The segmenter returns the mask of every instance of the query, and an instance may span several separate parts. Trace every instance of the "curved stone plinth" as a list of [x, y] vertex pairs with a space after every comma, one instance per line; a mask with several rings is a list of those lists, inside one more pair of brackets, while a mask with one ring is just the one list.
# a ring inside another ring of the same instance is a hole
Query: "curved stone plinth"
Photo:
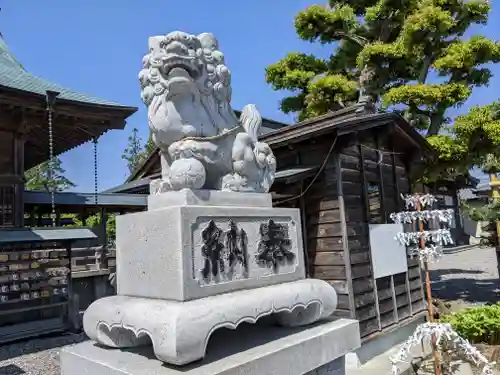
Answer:
[[335, 290], [327, 283], [321, 280], [308, 279], [298, 281], [208, 297], [186, 302], [182, 302], [122, 296], [113, 296], [97, 300], [86, 311], [84, 317], [84, 330], [88, 337], [103, 345], [116, 348], [126, 348], [147, 345], [151, 342], [156, 356], [161, 361], [177, 365], [182, 365], [201, 359], [205, 356], [206, 346], [211, 334], [218, 328], [226, 328], [235, 329], [241, 322], [255, 323], [259, 318], [273, 314], [279, 324], [286, 326], [297, 326], [306, 325], [327, 317], [333, 313], [337, 305], [337, 296]]

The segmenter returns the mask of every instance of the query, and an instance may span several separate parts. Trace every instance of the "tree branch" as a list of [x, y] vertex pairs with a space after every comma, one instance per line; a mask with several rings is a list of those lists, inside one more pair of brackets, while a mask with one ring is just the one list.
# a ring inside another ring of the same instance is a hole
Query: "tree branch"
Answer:
[[418, 83], [425, 83], [432, 63], [433, 58], [434, 60], [434, 55], [432, 55], [425, 59], [425, 60], [421, 71], [418, 79]]
[[368, 40], [362, 36], [346, 33], [342, 31], [336, 31], [334, 34], [339, 37], [348, 40], [357, 44], [362, 47], [365, 46], [368, 42]]
[[413, 111], [414, 113], [430, 117], [431, 116], [431, 112], [430, 111], [421, 109], [416, 106], [417, 105], [412, 104], [408, 104], [410, 111]]

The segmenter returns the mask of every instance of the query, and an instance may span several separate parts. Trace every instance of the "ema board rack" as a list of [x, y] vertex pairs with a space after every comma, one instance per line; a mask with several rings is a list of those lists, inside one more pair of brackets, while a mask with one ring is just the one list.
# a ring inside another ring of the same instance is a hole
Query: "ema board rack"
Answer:
[[42, 229], [0, 230], [0, 343], [21, 339], [37, 335], [66, 330], [69, 326], [70, 302], [72, 297], [71, 290], [71, 252], [72, 244], [76, 241], [96, 239], [96, 235], [90, 230], [86, 228], [77, 229], [71, 228], [52, 228]]

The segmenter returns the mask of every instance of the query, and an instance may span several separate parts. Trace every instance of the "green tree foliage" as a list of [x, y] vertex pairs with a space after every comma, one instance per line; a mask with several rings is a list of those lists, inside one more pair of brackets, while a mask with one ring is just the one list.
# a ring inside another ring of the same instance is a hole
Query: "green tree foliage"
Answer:
[[62, 166], [62, 161], [58, 158], [54, 158], [52, 162], [50, 160], [42, 163], [40, 165], [36, 166], [25, 172], [25, 185], [28, 190], [33, 190], [56, 191], [63, 191], [76, 186], [74, 183], [64, 176], [65, 172], [64, 168]]
[[434, 136], [428, 138], [429, 142], [438, 150], [441, 166], [447, 166], [449, 170], [453, 169], [457, 171], [472, 167], [478, 167], [485, 173], [500, 173], [500, 102], [494, 102], [488, 105], [472, 107], [468, 113], [457, 117], [452, 126], [446, 126], [445, 129], [447, 133]]
[[152, 134], [151, 132], [150, 132], [146, 143], [144, 148], [145, 150], [145, 155], [146, 157], [150, 155], [156, 148], [156, 146], [153, 141]]
[[126, 160], [129, 171], [131, 173], [136, 169], [139, 163], [143, 160], [144, 156], [144, 146], [141, 138], [138, 134], [138, 129], [133, 127], [132, 134], [128, 138], [128, 142], [127, 146], [124, 150], [122, 155], [122, 159]]
[[[116, 238], [116, 215], [109, 215], [106, 221], [106, 233], [109, 241], [113, 242]], [[98, 213], [87, 217], [85, 221], [85, 226], [91, 228], [96, 227], [101, 225], [101, 217]], [[73, 215], [66, 215], [66, 217], [71, 217], [73, 224], [67, 226], [74, 227], [84, 227], [83, 222], [80, 216], [72, 214]]]
[[478, 167], [485, 173], [500, 173], [500, 102], [494, 102], [488, 105], [472, 107], [467, 114], [459, 116], [455, 119], [453, 125], [444, 127], [446, 133], [434, 136], [428, 138], [428, 140], [438, 151], [442, 170], [449, 172], [453, 170], [460, 173], [471, 167]]
[[368, 99], [383, 108], [401, 113], [414, 126], [433, 138], [432, 142], [440, 150], [447, 152], [447, 157], [455, 158], [463, 154], [447, 128], [450, 121], [446, 114], [448, 109], [459, 106], [470, 97], [473, 88], [488, 84], [492, 72], [483, 65], [500, 61], [500, 45], [479, 34], [466, 39], [463, 34], [474, 24], [485, 24], [490, 10], [489, 2], [482, 0], [371, 0], [337, 1], [331, 0], [328, 6], [314, 5], [299, 13], [295, 19], [295, 27], [300, 39], [323, 44], [334, 44], [332, 54], [325, 59], [298, 52], [291, 53], [282, 60], [266, 68], [266, 81], [271, 84], [274, 90], [286, 90], [292, 92], [291, 96], [284, 98], [281, 103], [281, 110], [286, 113], [297, 113], [300, 119], [311, 117], [336, 109], [341, 106]]

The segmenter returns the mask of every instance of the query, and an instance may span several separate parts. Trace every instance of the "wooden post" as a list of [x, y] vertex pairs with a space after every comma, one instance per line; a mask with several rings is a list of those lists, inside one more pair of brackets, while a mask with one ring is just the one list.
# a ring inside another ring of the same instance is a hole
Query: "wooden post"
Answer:
[[87, 225], [88, 212], [84, 209], [83, 208], [82, 217], [82, 226], [84, 227], [88, 226]]
[[29, 226], [33, 228], [34, 227], [36, 227], [36, 221], [35, 217], [36, 217], [35, 207], [32, 207], [30, 211], [29, 222]]
[[61, 225], [61, 212], [60, 208], [56, 208], [56, 214], [55, 219], [56, 227], [60, 227]]
[[25, 141], [23, 133], [15, 133], [13, 141], [14, 157], [14, 175], [18, 176], [19, 179], [15, 186], [15, 192], [14, 215], [15, 226], [18, 228], [24, 227], [24, 192], [25, 188], [24, 179], [24, 145]]
[[[424, 268], [426, 289], [427, 294], [428, 312], [428, 318], [429, 322], [434, 322], [433, 305], [432, 295], [431, 291], [431, 287], [430, 274], [427, 259], [423, 263]], [[436, 339], [434, 335], [431, 338], [431, 344], [433, 353], [435, 369], [435, 375], [440, 375], [440, 366], [438, 352], [436, 346]], [[422, 235], [420, 239], [419, 246], [420, 250], [425, 248], [425, 240]], [[424, 230], [423, 221], [419, 219], [418, 222], [418, 231], [423, 232]], [[421, 211], [421, 204], [419, 200], [417, 200], [416, 205], [416, 211]]]
[[[365, 210], [366, 225], [366, 229], [368, 232], [369, 225], [371, 218], [369, 207], [369, 201], [367, 188], [368, 184], [365, 171], [365, 160], [364, 156], [363, 147], [358, 143], [357, 147], [359, 155], [360, 166], [360, 170], [362, 185], [362, 200]], [[377, 281], [372, 272], [371, 279], [373, 283], [373, 291], [375, 303], [375, 310], [379, 332], [382, 328], [379, 297], [378, 299]], [[372, 266], [371, 249], [368, 251], [370, 266]], [[369, 241], [367, 246], [370, 246]]]
[[[495, 173], [491, 173], [489, 176], [490, 178], [491, 196], [493, 201], [500, 201], [500, 181], [497, 177]], [[497, 268], [500, 269], [500, 221], [495, 222], [496, 232], [496, 248], [497, 264]]]

